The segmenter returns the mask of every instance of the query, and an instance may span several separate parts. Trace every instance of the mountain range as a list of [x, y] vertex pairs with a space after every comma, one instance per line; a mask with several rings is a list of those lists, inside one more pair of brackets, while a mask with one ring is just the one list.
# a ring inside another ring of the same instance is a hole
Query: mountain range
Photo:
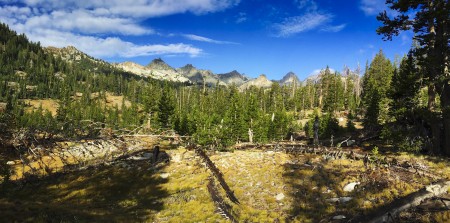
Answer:
[[[234, 70], [228, 73], [216, 74], [211, 71], [197, 68], [191, 64], [188, 64], [179, 68], [174, 68], [169, 65], [160, 58], [155, 59], [145, 66], [130, 61], [119, 63], [109, 63], [105, 61], [94, 58], [78, 50], [72, 46], [60, 48], [52, 47], [46, 47], [45, 50], [50, 53], [72, 63], [78, 63], [83, 60], [88, 60], [97, 64], [99, 64], [124, 71], [135, 75], [159, 80], [206, 86], [211, 87], [218, 85], [223, 86], [229, 86], [233, 85], [237, 86], [240, 90], [244, 90], [253, 86], [258, 87], [269, 88], [275, 81], [281, 85], [289, 85], [302, 84], [295, 73], [291, 72], [287, 73], [281, 80], [270, 80], [263, 74], [262, 74], [256, 78], [251, 78]], [[310, 77], [306, 78], [305, 82], [312, 79], [316, 80], [321, 78], [319, 73]]]

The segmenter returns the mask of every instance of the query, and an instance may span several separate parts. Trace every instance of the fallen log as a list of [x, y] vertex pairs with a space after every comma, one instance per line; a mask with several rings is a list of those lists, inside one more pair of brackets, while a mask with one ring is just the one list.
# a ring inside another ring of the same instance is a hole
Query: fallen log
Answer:
[[349, 221], [350, 222], [384, 223], [387, 222], [394, 222], [396, 216], [401, 212], [419, 205], [425, 200], [447, 193], [450, 186], [450, 181], [440, 181], [440, 182], [427, 186], [416, 192], [410, 194], [402, 198], [398, 199], [387, 205], [381, 207], [366, 215], [355, 218]]

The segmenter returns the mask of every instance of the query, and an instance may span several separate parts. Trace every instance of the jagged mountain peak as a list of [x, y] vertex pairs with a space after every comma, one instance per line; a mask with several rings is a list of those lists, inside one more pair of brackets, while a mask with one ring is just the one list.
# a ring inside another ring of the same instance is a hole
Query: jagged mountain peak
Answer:
[[257, 78], [249, 80], [242, 84], [239, 88], [240, 90], [244, 90], [249, 88], [252, 86], [254, 86], [260, 88], [269, 88], [272, 86], [273, 82], [269, 80], [265, 74], [262, 74], [257, 77]]
[[300, 82], [296, 74], [292, 72], [288, 72], [279, 82], [280, 84], [285, 85], [290, 85], [295, 83], [299, 83]]
[[123, 70], [128, 72], [133, 73], [139, 76], [149, 77], [155, 79], [161, 80], [165, 80], [177, 82], [189, 82], [188, 78], [185, 77], [179, 73], [174, 69], [165, 63], [161, 58], [153, 59], [152, 62], [145, 66], [132, 62], [125, 62], [114, 65]]
[[268, 80], [266, 75], [264, 74], [260, 74], [256, 79], [262, 80], [266, 80], [264, 79]]
[[196, 68], [191, 64], [187, 64], [184, 66], [180, 68], [187, 69], [191, 69]]
[[146, 67], [152, 69], [169, 70], [173, 70], [175, 69], [170, 66], [164, 61], [160, 58], [155, 58], [157, 59], [153, 59]]
[[231, 71], [232, 72], [222, 74], [218, 74], [219, 79], [225, 83], [227, 84], [231, 84], [240, 85], [244, 83], [244, 82], [248, 80], [248, 78], [242, 75], [242, 74], [235, 70]]

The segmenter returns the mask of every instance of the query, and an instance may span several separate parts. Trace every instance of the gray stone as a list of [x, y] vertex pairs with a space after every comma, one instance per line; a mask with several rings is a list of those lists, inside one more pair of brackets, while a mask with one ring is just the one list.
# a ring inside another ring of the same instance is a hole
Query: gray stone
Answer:
[[276, 198], [277, 201], [280, 201], [284, 199], [285, 197], [286, 196], [282, 193], [278, 193], [280, 194], [277, 194], [275, 198]]

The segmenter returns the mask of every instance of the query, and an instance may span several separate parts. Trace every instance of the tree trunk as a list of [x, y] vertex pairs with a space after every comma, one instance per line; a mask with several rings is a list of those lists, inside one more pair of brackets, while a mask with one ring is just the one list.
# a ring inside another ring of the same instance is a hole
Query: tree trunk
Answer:
[[444, 134], [443, 151], [445, 155], [450, 156], [450, 83], [447, 81], [444, 85], [441, 96], [441, 104], [443, 115], [443, 123], [444, 129], [443, 127]]
[[428, 87], [428, 107], [427, 105], [428, 110], [432, 112], [435, 111], [436, 91], [434, 83], [430, 83]]

